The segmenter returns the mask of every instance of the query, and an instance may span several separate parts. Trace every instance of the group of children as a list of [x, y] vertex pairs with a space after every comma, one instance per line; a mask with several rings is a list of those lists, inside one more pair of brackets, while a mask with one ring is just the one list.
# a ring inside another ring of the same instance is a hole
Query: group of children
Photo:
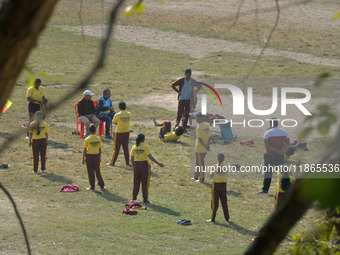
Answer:
[[[118, 157], [121, 145], [123, 148], [126, 166], [130, 166], [130, 160], [133, 167], [133, 185], [132, 200], [136, 200], [142, 185], [143, 203], [149, 203], [149, 187], [151, 170], [150, 159], [161, 167], [165, 167], [163, 163], [157, 161], [151, 154], [150, 147], [145, 143], [145, 134], [139, 133], [136, 139], [136, 144], [132, 147], [129, 159], [129, 148], [128, 148], [131, 118], [131, 113], [126, 110], [126, 103], [120, 101], [119, 106], [120, 112], [116, 113], [112, 121], [116, 126], [114, 137], [114, 149], [111, 161], [108, 165], [114, 166]], [[82, 163], [86, 165], [90, 185], [89, 190], [95, 190], [95, 178], [97, 178], [98, 185], [102, 190], [106, 189], [105, 184], [100, 171], [100, 164], [103, 144], [100, 137], [96, 135], [96, 126], [91, 124], [89, 128], [90, 134], [84, 141]], [[29, 126], [29, 146], [32, 147], [33, 157], [33, 173], [37, 173], [38, 169], [39, 156], [41, 160], [41, 171], [45, 173], [46, 167], [46, 152], [48, 141], [49, 125], [43, 120], [44, 116], [40, 110], [35, 113], [35, 120]], [[225, 220], [230, 223], [227, 199], [227, 178], [228, 172], [220, 171], [211, 174], [212, 179], [211, 217], [208, 221], [215, 222], [216, 214], [220, 200], [223, 209]], [[204, 160], [206, 153], [210, 150], [211, 134], [209, 126], [204, 123], [204, 116], [198, 113], [196, 117], [198, 124], [196, 131], [196, 165], [200, 166], [204, 166]], [[159, 134], [159, 138], [165, 142], [178, 140], [184, 132], [183, 127], [177, 126], [174, 131], [171, 131], [171, 121], [166, 121], [158, 122], [155, 118], [153, 121], [156, 127], [161, 127]], [[281, 200], [290, 185], [290, 180], [284, 172], [278, 179], [278, 192], [276, 197], [275, 208]], [[204, 182], [204, 173], [201, 171], [195, 173], [195, 180], [198, 182]], [[219, 169], [223, 169], [222, 165], [225, 157], [221, 152], [218, 156], [218, 161]]]

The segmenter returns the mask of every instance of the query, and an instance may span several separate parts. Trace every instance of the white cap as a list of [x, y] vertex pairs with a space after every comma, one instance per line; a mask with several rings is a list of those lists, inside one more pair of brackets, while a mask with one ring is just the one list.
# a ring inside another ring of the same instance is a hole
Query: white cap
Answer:
[[93, 96], [94, 94], [89, 90], [85, 90], [83, 94], [86, 95], [88, 95]]

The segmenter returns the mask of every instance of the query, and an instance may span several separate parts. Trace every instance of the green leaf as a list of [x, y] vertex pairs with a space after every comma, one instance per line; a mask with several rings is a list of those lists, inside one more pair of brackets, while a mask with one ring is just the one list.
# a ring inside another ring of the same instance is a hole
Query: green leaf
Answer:
[[133, 6], [133, 11], [137, 14], [142, 14], [144, 11], [145, 7], [143, 3], [135, 3]]
[[303, 140], [313, 131], [313, 127], [308, 127], [304, 129], [300, 132], [299, 136], [299, 140]]
[[35, 80], [36, 78], [34, 74], [30, 74], [29, 77], [28, 77], [25, 85], [28, 87], [30, 87], [34, 85], [35, 84]]
[[[311, 178], [309, 179], [304, 179], [301, 184], [302, 184], [302, 188], [301, 195], [306, 198], [319, 200], [321, 206], [325, 208], [333, 208], [340, 205], [340, 196], [336, 195], [340, 193], [340, 178]], [[336, 165], [334, 163], [333, 167]], [[334, 175], [331, 176], [335, 177]], [[336, 174], [339, 175], [339, 173]]]
[[129, 6], [128, 5], [123, 13], [124, 15], [128, 16], [128, 17], [133, 15], [133, 7], [134, 6], [130, 5]]
[[317, 128], [319, 132], [319, 133], [323, 134], [327, 134], [329, 131], [330, 127], [330, 123], [326, 120], [327, 121], [324, 121], [318, 124]]
[[317, 77], [317, 80], [316, 80], [314, 85], [317, 87], [321, 86], [324, 81], [331, 76], [331, 74], [327, 72], [325, 72], [323, 73]]
[[335, 14], [332, 18], [334, 20], [340, 19], [340, 12], [339, 12]]

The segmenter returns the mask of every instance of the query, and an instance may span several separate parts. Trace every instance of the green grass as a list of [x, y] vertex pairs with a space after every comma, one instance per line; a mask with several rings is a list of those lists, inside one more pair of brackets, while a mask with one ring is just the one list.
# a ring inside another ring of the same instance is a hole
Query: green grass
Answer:
[[[146, 104], [129, 103], [128, 107], [132, 114], [132, 130], [129, 147], [133, 146], [136, 135], [140, 132], [144, 133], [156, 159], [165, 163], [165, 167], [161, 168], [153, 164], [150, 189], [150, 198], [153, 203], [146, 211], [139, 211], [137, 216], [121, 215], [125, 203], [131, 199], [132, 187], [132, 170], [124, 167], [122, 154], [118, 157], [117, 167], [113, 168], [104, 165], [111, 159], [112, 141], [104, 139], [102, 173], [109, 192], [89, 192], [85, 190], [88, 185], [85, 167], [81, 163], [83, 140], [70, 133], [76, 128], [74, 104], [83, 95], [77, 94], [63, 104], [48, 117], [47, 121], [51, 128], [46, 175], [33, 175], [30, 149], [21, 125], [27, 122], [27, 108], [25, 80], [28, 74], [24, 72], [10, 98], [14, 105], [0, 118], [1, 127], [0, 142], [4, 141], [13, 131], [22, 130], [17, 140], [9, 146], [1, 156], [1, 163], [7, 163], [12, 166], [6, 170], [0, 169], [0, 181], [14, 196], [28, 232], [33, 254], [116, 254], [131, 253], [172, 254], [226, 254], [241, 254], [273, 210], [276, 179], [275, 178], [269, 196], [256, 195], [262, 184], [262, 178], [237, 178], [231, 175], [228, 181], [228, 199], [232, 225], [224, 223], [221, 208], [217, 214], [217, 224], [210, 224], [205, 221], [210, 218], [210, 179], [205, 186], [190, 182], [190, 138], [185, 134], [178, 143], [164, 143], [158, 139], [158, 129], [153, 126], [150, 120], [154, 117], [173, 121], [176, 113], [170, 110], [167, 105], [153, 107]], [[116, 104], [120, 100], [132, 101], [153, 94], [171, 93], [170, 84], [189, 65], [195, 70], [205, 72], [197, 78], [211, 82], [242, 78], [250, 66], [255, 57], [242, 54], [217, 53], [198, 61], [186, 55], [158, 51], [124, 43], [115, 42], [110, 49], [105, 67], [92, 82], [89, 87], [95, 94], [95, 100], [106, 86], [112, 88], [112, 98]], [[77, 35], [50, 26], [40, 38], [39, 44], [28, 61], [28, 65], [37, 73], [44, 72], [43, 82], [49, 101], [54, 102], [68, 92], [92, 65], [97, 54], [99, 39]], [[339, 69], [303, 64], [282, 58], [265, 58], [254, 71], [253, 76], [258, 78], [313, 77], [323, 71], [330, 71], [339, 77]], [[0, 198], [0, 254], [25, 254], [25, 248], [21, 232], [10, 204], [2, 192]], [[226, 154], [228, 162], [246, 165], [258, 165], [262, 163], [263, 146], [261, 137], [255, 137], [250, 134], [241, 139], [253, 139], [258, 145], [253, 148], [242, 146], [237, 142], [230, 145], [215, 144], [208, 155], [207, 163], [215, 163], [216, 154], [221, 151]], [[54, 24], [79, 24], [75, 3], [63, 1], [64, 14], [58, 10], [53, 20]], [[314, 206], [288, 235], [287, 242], [290, 235], [311, 229], [312, 222], [323, 217], [324, 212]], [[331, 139], [314, 138], [309, 141], [310, 151], [304, 155], [304, 162], [313, 162]], [[69, 194], [60, 193], [59, 189], [65, 184], [79, 184], [80, 192]], [[100, 6], [92, 1], [84, 1], [84, 5], [93, 4], [86, 19], [99, 14]], [[193, 226], [186, 227], [178, 226], [175, 221], [184, 218], [193, 220]], [[333, 87], [328, 85], [322, 89], [321, 96], [331, 95]], [[269, 86], [258, 90], [259, 94], [266, 95]], [[287, 249], [282, 246], [277, 254], [286, 254]], [[95, 24], [98, 20], [97, 16], [91, 21], [83, 21]]]
[[[197, 15], [196, 13], [184, 13], [173, 10], [166, 10], [166, 12], [155, 8], [146, 8], [144, 15], [135, 15], [128, 17], [121, 15], [119, 19], [120, 24], [125, 24], [152, 27], [158, 29], [176, 31], [199, 37], [224, 39], [252, 44], [262, 46], [264, 45], [264, 38], [267, 38], [272, 27], [271, 23], [260, 21], [258, 23], [251, 20], [247, 21], [243, 20], [238, 20], [235, 25], [233, 17], [216, 17], [209, 13]], [[338, 59], [340, 52], [339, 41], [336, 35], [339, 31], [333, 28], [327, 28], [319, 29], [303, 27], [301, 24], [296, 26], [279, 26], [274, 33], [269, 47], [278, 50], [288, 50], [297, 52], [308, 53], [317, 56]], [[92, 25], [105, 23], [109, 11], [113, 3], [89, 0], [79, 2], [63, 0], [58, 5], [55, 14], [50, 23], [54, 25]], [[325, 17], [326, 20], [332, 17]], [[259, 16], [264, 15], [260, 13]]]

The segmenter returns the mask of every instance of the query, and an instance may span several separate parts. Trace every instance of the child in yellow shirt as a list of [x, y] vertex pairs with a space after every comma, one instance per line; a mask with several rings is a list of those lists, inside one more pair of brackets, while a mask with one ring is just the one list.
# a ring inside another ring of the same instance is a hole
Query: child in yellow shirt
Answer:
[[86, 163], [88, 175], [90, 186], [87, 190], [94, 190], [95, 188], [95, 176], [97, 177], [98, 183], [98, 184], [102, 190], [106, 189], [100, 170], [101, 154], [101, 149], [103, 145], [103, 144], [99, 136], [95, 135], [96, 129], [95, 125], [90, 125], [89, 127], [90, 135], [84, 141], [83, 149], [84, 148], [83, 154], [82, 165]]
[[228, 171], [225, 170], [227, 169], [223, 169], [223, 163], [225, 158], [224, 154], [220, 153], [219, 155], [218, 153], [218, 163], [216, 166], [216, 172], [210, 174], [213, 178], [212, 187], [212, 194], [211, 207], [212, 211], [211, 215], [211, 219], [207, 220], [207, 221], [211, 222], [215, 222], [216, 214], [218, 207], [219, 200], [221, 200], [221, 204], [223, 209], [225, 219], [227, 222], [231, 222], [229, 216], [228, 206], [227, 201], [227, 179]]
[[37, 173], [38, 169], [39, 159], [39, 155], [41, 159], [41, 171], [44, 173], [46, 169], [46, 161], [47, 157], [46, 154], [48, 142], [48, 132], [50, 131], [49, 127], [46, 122], [42, 120], [43, 118], [43, 114], [40, 110], [35, 113], [35, 118], [36, 120], [32, 122], [29, 126], [29, 146], [32, 147], [33, 157], [33, 173]]

